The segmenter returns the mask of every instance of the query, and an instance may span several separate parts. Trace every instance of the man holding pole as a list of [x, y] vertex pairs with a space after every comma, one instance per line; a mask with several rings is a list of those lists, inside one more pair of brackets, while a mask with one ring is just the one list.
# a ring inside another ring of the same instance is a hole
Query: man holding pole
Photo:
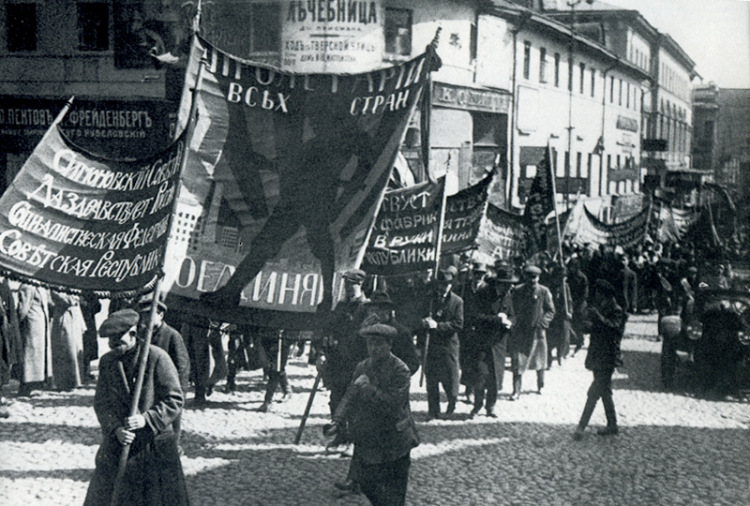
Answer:
[[451, 291], [457, 272], [456, 268], [451, 266], [439, 271], [423, 312], [424, 316], [421, 322], [424, 333], [418, 337], [418, 343], [423, 359], [423, 372], [425, 377], [428, 401], [428, 419], [440, 418], [440, 401], [439, 386], [441, 383], [448, 399], [447, 414], [454, 413], [459, 390], [459, 343], [458, 332], [464, 328], [464, 313], [463, 300]]
[[[103, 440], [96, 456], [96, 467], [84, 502], [84, 506], [135, 505], [187, 505], [189, 501], [172, 423], [181, 413], [184, 400], [176, 368], [165, 351], [149, 343], [145, 358], [145, 371], [139, 386], [139, 358], [145, 343], [138, 339], [138, 313], [131, 309], [123, 309], [112, 314], [100, 327], [99, 336], [108, 338], [111, 350], [101, 358], [94, 402], [94, 408], [103, 433]], [[123, 469], [117, 467], [124, 451], [127, 459]], [[137, 409], [133, 415], [133, 397], [138, 394]]]

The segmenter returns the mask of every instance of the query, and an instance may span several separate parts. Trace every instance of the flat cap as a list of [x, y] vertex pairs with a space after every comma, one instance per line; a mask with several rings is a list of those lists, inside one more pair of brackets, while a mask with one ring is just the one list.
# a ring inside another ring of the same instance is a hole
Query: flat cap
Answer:
[[358, 269], [353, 269], [348, 271], [343, 274], [343, 279], [349, 282], [358, 284], [363, 283], [366, 277], [366, 273], [362, 270]]
[[600, 278], [596, 280], [595, 286], [601, 291], [605, 294], [612, 295], [615, 293], [615, 289], [613, 285], [609, 282], [604, 279]]
[[457, 274], [457, 269], [453, 266], [448, 266], [448, 267], [440, 269], [438, 273], [437, 279], [445, 281], [453, 281]]
[[127, 308], [114, 312], [104, 321], [100, 327], [99, 332], [100, 337], [104, 338], [117, 337], [121, 336], [129, 329], [138, 324], [139, 319], [139, 315], [135, 310]]
[[360, 336], [366, 339], [371, 338], [381, 338], [391, 342], [396, 337], [398, 333], [397, 329], [389, 325], [379, 323], [362, 328], [359, 332]]
[[482, 272], [486, 273], [487, 271], [487, 265], [481, 262], [476, 262], [473, 267], [473, 271], [476, 272]]
[[[150, 311], [153, 299], [153, 292], [145, 295], [138, 299], [135, 306], [137, 311], [140, 312]], [[168, 307], [164, 301], [166, 296], [165, 292], [160, 292], [157, 298], [157, 309], [165, 313]]]
[[529, 265], [524, 268], [524, 273], [529, 276], [537, 276], [541, 275], [541, 269], [535, 265]]

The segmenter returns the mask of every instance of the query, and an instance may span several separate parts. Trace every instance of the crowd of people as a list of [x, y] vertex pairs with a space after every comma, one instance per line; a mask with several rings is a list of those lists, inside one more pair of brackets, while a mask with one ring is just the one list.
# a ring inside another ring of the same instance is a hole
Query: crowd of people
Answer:
[[[347, 475], [333, 485], [344, 491], [365, 494], [373, 504], [403, 504], [408, 480], [409, 453], [420, 441], [409, 404], [410, 377], [418, 373], [427, 395], [427, 421], [453, 416], [462, 393], [472, 406], [468, 417], [494, 416], [505, 385], [506, 366], [509, 361], [513, 386], [506, 399], [511, 402], [530, 392], [543, 395], [547, 370], [579, 351], [589, 335], [585, 365], [594, 375], [574, 438], [580, 441], [600, 398], [608, 421], [598, 434], [609, 436], [619, 433], [611, 384], [614, 369], [621, 365], [620, 340], [629, 314], [656, 312], [688, 319], [695, 303], [696, 290], [703, 287], [730, 287], [738, 283], [729, 263], [698, 261], [695, 248], [688, 244], [659, 245], [648, 242], [633, 248], [565, 244], [561, 258], [544, 253], [488, 265], [455, 255], [435, 270], [408, 277], [374, 278], [357, 269], [344, 273], [345, 294], [322, 328], [310, 334], [284, 329], [231, 324], [168, 310], [164, 295], [111, 299], [107, 318], [98, 330], [95, 317], [103, 308], [95, 294], [72, 295], [25, 283], [14, 288], [6, 278], [0, 282], [0, 331], [2, 335], [0, 385], [7, 385], [12, 377], [19, 381], [18, 396], [30, 396], [35, 389], [71, 390], [92, 380], [91, 362], [100, 359], [94, 407], [104, 434], [86, 504], [105, 504], [118, 493], [125, 504], [148, 496], [148, 504], [160, 504], [167, 495], [182, 505], [187, 499], [179, 460], [182, 412], [192, 383], [194, 405], [202, 409], [221, 380], [229, 393], [237, 387], [235, 379], [239, 369], [262, 369], [267, 383], [260, 411], [270, 411], [278, 389], [284, 402], [293, 394], [285, 369], [290, 354], [301, 355], [310, 336], [309, 362], [316, 365], [330, 396], [329, 450], [352, 456]], [[142, 394], [136, 407], [131, 404], [137, 369], [137, 351], [149, 329], [151, 337]], [[117, 455], [122, 446], [130, 447], [123, 488], [113, 488], [118, 470]], [[534, 371], [536, 388], [524, 390], [522, 380], [528, 371]], [[168, 488], [153, 485], [172, 473], [179, 476]], [[110, 350], [100, 358], [98, 337], [107, 338]], [[8, 417], [7, 399], [1, 400], [0, 417]]]

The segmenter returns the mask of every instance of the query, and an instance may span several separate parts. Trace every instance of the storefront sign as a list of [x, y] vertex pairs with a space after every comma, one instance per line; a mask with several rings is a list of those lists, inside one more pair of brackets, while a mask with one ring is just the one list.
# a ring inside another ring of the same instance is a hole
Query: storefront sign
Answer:
[[432, 99], [434, 105], [448, 107], [502, 114], [507, 114], [509, 110], [510, 95], [493, 91], [462, 87], [441, 83], [434, 83]]
[[625, 130], [633, 132], [639, 132], [638, 120], [622, 116], [618, 116], [616, 124], [616, 128], [621, 130]]

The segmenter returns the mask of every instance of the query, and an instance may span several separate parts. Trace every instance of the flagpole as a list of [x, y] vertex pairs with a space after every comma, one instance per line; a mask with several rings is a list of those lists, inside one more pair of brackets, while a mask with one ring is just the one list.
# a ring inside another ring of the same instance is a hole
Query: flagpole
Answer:
[[[143, 343], [138, 357], [138, 370], [130, 407], [130, 418], [138, 413], [138, 409], [153, 332], [153, 323], [155, 319], [164, 273], [162, 272], [157, 278], [154, 288], [148, 323]], [[201, 59], [199, 66], [195, 86], [193, 90], [190, 110], [187, 120], [186, 133], [180, 161], [180, 175], [176, 182], [176, 186], [170, 215], [167, 238], [171, 236], [181, 186], [181, 182], [187, 162], [189, 145], [196, 125], [194, 120], [197, 110], [197, 95], [202, 79], [202, 75], [205, 64]], [[117, 506], [120, 490], [127, 465], [131, 444], [123, 445], [118, 466], [118, 470], [114, 484], [111, 504]], [[200, 6], [200, 0], [194, 23], [194, 27], [199, 26]], [[162, 260], [162, 268], [166, 261], [168, 248], [165, 244]]]
[[[551, 179], [552, 192], [554, 197], [554, 209], [558, 243], [559, 264], [561, 268], [565, 269], [565, 264], [563, 256], [562, 241], [561, 231], [559, 217], [556, 200], [556, 175], [552, 166], [552, 158], [549, 153], [550, 147], [548, 142], [547, 148], [547, 155], [546, 157], [549, 162], [549, 168]], [[562, 294], [566, 315], [570, 313], [570, 309], [568, 304], [566, 275], [563, 269], [562, 284]]]

